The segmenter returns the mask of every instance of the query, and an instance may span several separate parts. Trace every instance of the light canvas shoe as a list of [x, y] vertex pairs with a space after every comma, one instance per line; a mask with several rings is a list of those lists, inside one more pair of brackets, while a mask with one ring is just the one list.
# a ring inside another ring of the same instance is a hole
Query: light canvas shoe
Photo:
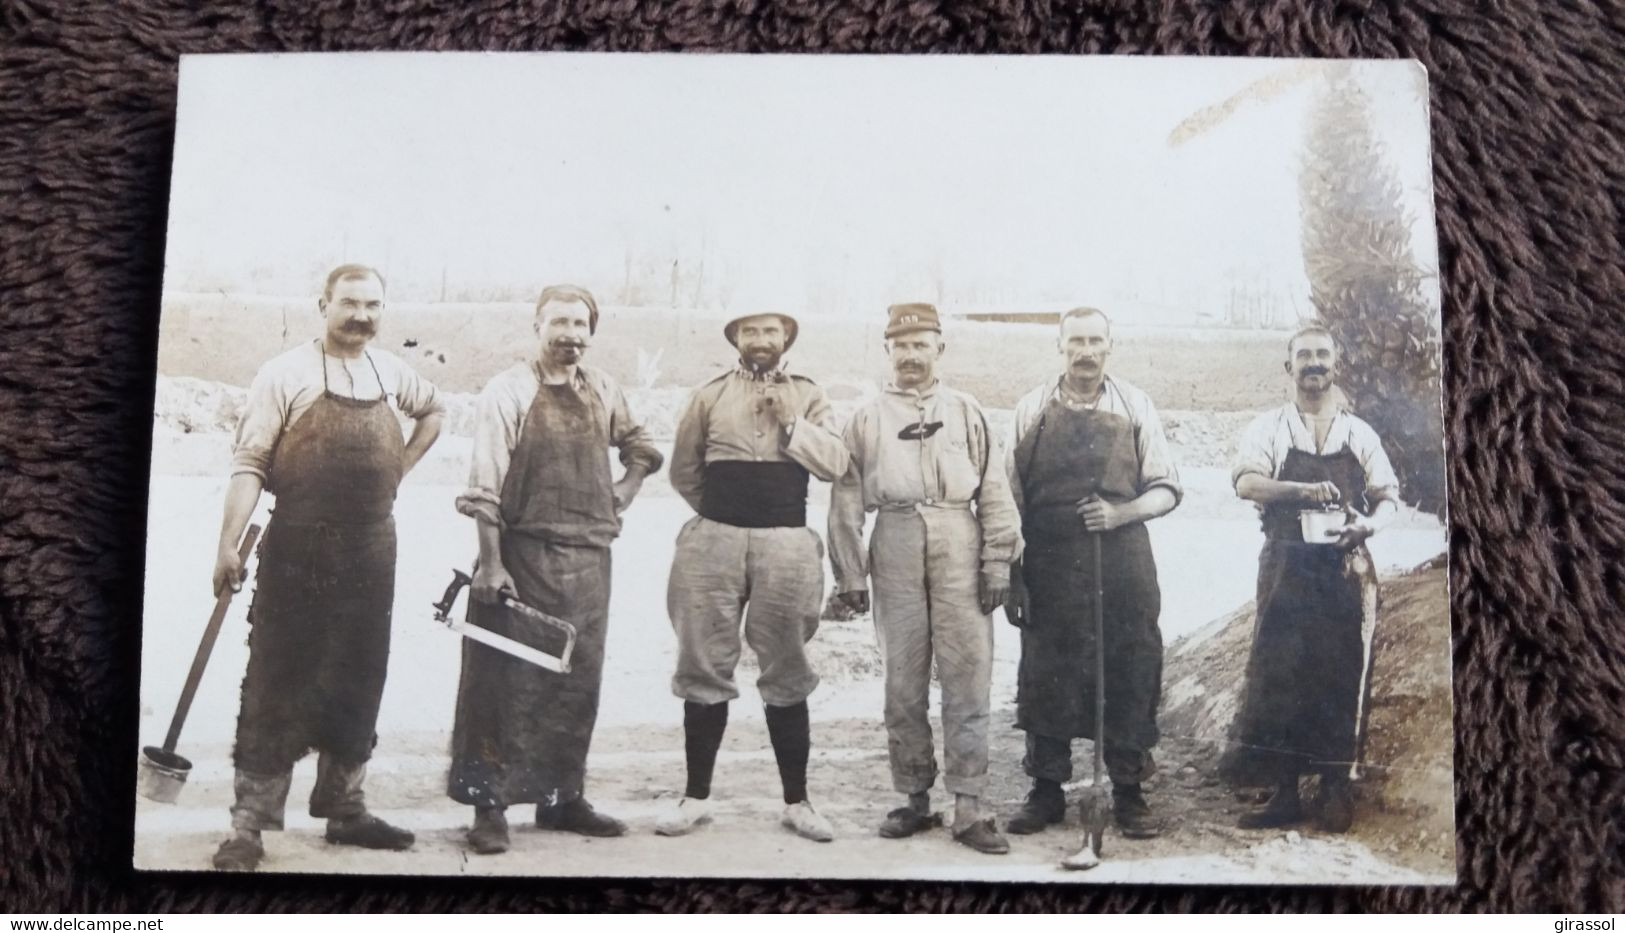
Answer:
[[691, 832], [711, 820], [711, 802], [707, 799], [690, 798], [685, 796], [657, 820], [655, 833], [665, 836], [680, 836]]
[[802, 801], [785, 807], [781, 821], [784, 826], [791, 829], [804, 838], [819, 842], [828, 842], [834, 840], [834, 832], [831, 823], [814, 809], [808, 801]]

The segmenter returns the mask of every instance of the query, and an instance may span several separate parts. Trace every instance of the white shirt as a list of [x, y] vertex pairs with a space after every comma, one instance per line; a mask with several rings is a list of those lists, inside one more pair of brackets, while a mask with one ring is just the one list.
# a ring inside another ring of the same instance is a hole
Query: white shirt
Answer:
[[1289, 402], [1279, 408], [1262, 413], [1250, 423], [1240, 439], [1232, 472], [1233, 484], [1250, 472], [1273, 479], [1277, 477], [1289, 451], [1295, 449], [1311, 454], [1330, 455], [1349, 449], [1356, 455], [1364, 470], [1366, 485], [1365, 494], [1370, 503], [1385, 499], [1398, 502], [1399, 496], [1398, 479], [1375, 431], [1364, 421], [1341, 407], [1336, 412], [1323, 444], [1317, 449], [1314, 432], [1305, 422], [1295, 403]]

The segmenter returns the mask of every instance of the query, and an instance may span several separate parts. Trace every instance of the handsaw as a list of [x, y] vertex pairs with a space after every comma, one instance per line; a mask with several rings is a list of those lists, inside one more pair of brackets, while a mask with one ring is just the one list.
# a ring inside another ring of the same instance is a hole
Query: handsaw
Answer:
[[548, 670], [560, 673], [570, 673], [572, 656], [577, 636], [577, 628], [571, 623], [527, 605], [509, 596], [504, 596], [500, 602], [505, 608], [562, 632], [566, 642], [559, 655], [555, 657], [539, 649], [464, 620], [452, 617], [452, 610], [460, 590], [472, 583], [472, 576], [454, 568], [454, 576], [439, 602], [433, 603], [435, 621], [462, 636]]

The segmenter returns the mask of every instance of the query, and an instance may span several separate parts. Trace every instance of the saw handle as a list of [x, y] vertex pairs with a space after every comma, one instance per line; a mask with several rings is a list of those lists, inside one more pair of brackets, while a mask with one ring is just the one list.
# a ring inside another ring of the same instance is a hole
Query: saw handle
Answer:
[[452, 582], [447, 587], [440, 601], [432, 604], [436, 611], [436, 620], [442, 622], [447, 621], [460, 591], [472, 583], [472, 577], [460, 570], [454, 568]]

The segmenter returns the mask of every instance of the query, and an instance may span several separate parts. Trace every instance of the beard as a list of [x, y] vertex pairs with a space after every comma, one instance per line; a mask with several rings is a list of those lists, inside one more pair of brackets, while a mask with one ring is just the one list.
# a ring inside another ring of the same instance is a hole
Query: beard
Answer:
[[741, 356], [747, 366], [758, 372], [768, 371], [776, 367], [782, 358], [782, 350], [770, 347], [752, 346], [743, 350]]

